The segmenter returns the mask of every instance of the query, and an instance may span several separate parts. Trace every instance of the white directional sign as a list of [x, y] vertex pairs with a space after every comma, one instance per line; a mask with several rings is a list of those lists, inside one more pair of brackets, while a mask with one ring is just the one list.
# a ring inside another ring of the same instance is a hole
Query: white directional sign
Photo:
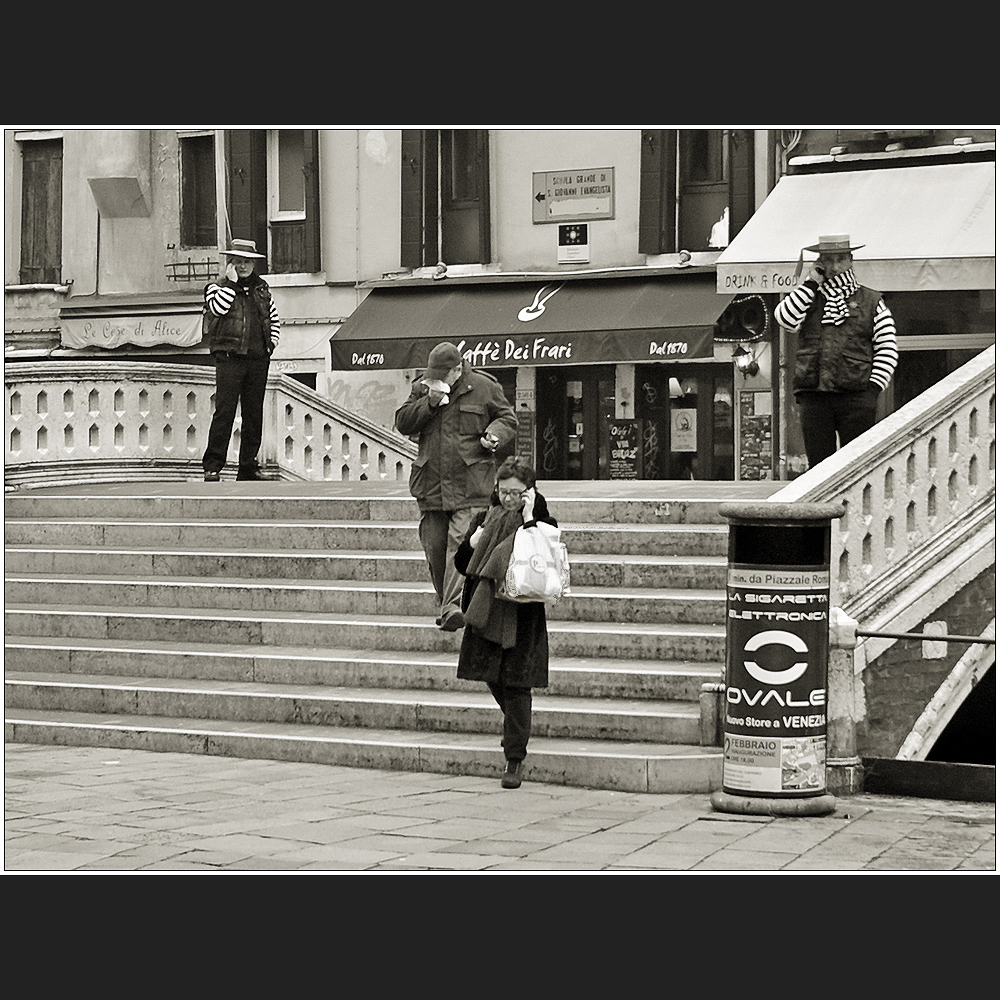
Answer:
[[615, 217], [614, 167], [605, 167], [532, 173], [532, 223], [561, 223], [602, 219], [611, 219]]

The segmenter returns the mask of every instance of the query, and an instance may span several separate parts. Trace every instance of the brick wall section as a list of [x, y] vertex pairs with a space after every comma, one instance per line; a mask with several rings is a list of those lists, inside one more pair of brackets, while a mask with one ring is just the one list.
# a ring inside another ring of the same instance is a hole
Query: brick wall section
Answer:
[[[919, 716], [931, 698], [969, 647], [967, 643], [948, 643], [946, 656], [941, 659], [922, 659], [921, 640], [900, 640], [864, 670], [866, 718], [858, 730], [859, 751], [863, 756], [894, 757]], [[967, 585], [925, 621], [946, 621], [948, 634], [978, 636], [995, 615], [996, 576], [994, 567]], [[913, 631], [921, 631], [925, 622], [921, 622]]]

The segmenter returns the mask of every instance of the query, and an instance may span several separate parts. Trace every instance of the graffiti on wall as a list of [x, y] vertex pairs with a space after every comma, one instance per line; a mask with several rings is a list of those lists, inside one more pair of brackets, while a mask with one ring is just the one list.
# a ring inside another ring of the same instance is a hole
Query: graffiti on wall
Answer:
[[330, 378], [326, 394], [332, 402], [381, 426], [388, 428], [393, 428], [395, 412], [408, 396], [410, 391], [409, 381], [402, 372], [358, 373], [343, 373], [339, 378]]

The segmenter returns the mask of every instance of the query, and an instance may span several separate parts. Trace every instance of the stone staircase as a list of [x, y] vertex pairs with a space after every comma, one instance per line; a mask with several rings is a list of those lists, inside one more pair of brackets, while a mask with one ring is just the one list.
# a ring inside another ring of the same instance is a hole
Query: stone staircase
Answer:
[[[7, 741], [117, 747], [317, 762], [363, 767], [498, 776], [502, 765], [500, 714], [485, 687], [454, 678], [461, 634], [442, 633], [434, 624], [435, 606], [416, 532], [416, 504], [380, 483], [187, 483], [31, 490], [7, 495], [5, 515], [5, 737]], [[728, 530], [717, 514], [718, 500], [677, 501], [559, 496], [559, 484], [542, 484], [572, 557], [572, 594], [550, 610], [550, 688], [535, 693], [527, 780], [632, 791], [707, 792], [721, 785], [721, 750], [700, 744], [699, 698], [703, 682], [720, 680], [724, 664], [724, 579]]]

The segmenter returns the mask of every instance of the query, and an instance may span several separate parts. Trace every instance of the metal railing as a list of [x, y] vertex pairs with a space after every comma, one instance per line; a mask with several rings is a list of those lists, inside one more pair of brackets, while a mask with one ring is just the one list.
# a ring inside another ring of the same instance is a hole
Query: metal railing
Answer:
[[[8, 364], [5, 369], [5, 486], [15, 486], [63, 481], [94, 482], [146, 478], [153, 470], [160, 478], [201, 478], [201, 461], [214, 408], [215, 376], [212, 366], [146, 364], [92, 359], [68, 362], [29, 362]], [[261, 463], [291, 478], [311, 480], [406, 480], [417, 449], [408, 439], [345, 410], [286, 375], [271, 374], [266, 392]], [[228, 458], [235, 469], [240, 439], [240, 418], [238, 413]]]

